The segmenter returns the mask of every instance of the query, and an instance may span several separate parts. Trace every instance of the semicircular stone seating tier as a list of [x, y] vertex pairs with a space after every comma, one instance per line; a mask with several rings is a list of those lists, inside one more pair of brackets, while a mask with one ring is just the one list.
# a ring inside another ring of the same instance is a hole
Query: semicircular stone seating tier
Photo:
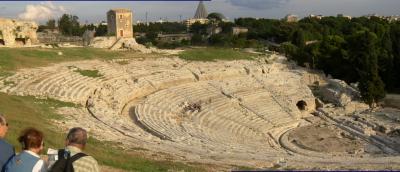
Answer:
[[[293, 111], [295, 105], [290, 105], [289, 102], [274, 98], [274, 94], [284, 95], [284, 92], [280, 93], [274, 84], [267, 88], [263, 83], [255, 82], [257, 79], [246, 77], [248, 78], [239, 78], [225, 81], [204, 81], [193, 84], [185, 84], [162, 90], [150, 95], [140, 104], [136, 107], [135, 114], [139, 122], [149, 131], [160, 138], [175, 141], [182, 141], [194, 137], [204, 142], [210, 142], [222, 144], [225, 143], [241, 145], [253, 145], [255, 148], [265, 144], [268, 131], [272, 128], [298, 122], [300, 112]], [[182, 111], [184, 103], [201, 103], [201, 111], [187, 112]], [[294, 92], [289, 89], [288, 96]], [[250, 87], [243, 83], [252, 83]], [[291, 106], [291, 108], [284, 108], [284, 106]]]
[[58, 68], [58, 70], [39, 69], [35, 72], [30, 71], [27, 73], [22, 72], [7, 79], [15, 81], [16, 85], [8, 88], [3, 88], [2, 91], [3, 91], [19, 95], [32, 95], [42, 97], [48, 97], [70, 102], [78, 103], [83, 104], [86, 102], [88, 96], [92, 94], [97, 85], [102, 81], [97, 78], [87, 77], [68, 69], [63, 68]]

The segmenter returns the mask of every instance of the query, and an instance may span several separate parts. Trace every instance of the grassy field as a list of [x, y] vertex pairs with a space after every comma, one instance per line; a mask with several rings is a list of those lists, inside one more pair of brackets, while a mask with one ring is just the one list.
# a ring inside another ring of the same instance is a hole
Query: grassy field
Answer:
[[[0, 69], [3, 71], [11, 70], [15, 70], [21, 68], [31, 67], [42, 66], [48, 65], [49, 63], [53, 63], [65, 61], [79, 60], [100, 59], [106, 60], [115, 58], [120, 57], [122, 58], [128, 56], [128, 52], [115, 52], [107, 50], [90, 48], [62, 48], [46, 49], [24, 48], [0, 48]], [[62, 52], [62, 55], [58, 55], [58, 52]]]
[[190, 49], [183, 52], [179, 55], [179, 57], [186, 60], [199, 61], [206, 61], [225, 60], [232, 60], [243, 59], [247, 59], [251, 60], [254, 55], [252, 54], [228, 48], [199, 48], [195, 49]]
[[[72, 103], [63, 102], [51, 99], [43, 100], [28, 96], [11, 96], [0, 92], [0, 111], [5, 114], [6, 117], [10, 126], [6, 140], [10, 143], [16, 146], [17, 152], [22, 149], [17, 141], [17, 137], [24, 128], [29, 127], [34, 127], [44, 132], [45, 136], [45, 142], [46, 148], [62, 148], [64, 144], [65, 133], [66, 131], [62, 131], [51, 123], [50, 119], [60, 119], [64, 118], [53, 111], [57, 107], [70, 107], [79, 106]], [[90, 138], [86, 151], [87, 152], [98, 160], [100, 164], [129, 171], [145, 171], [152, 172], [173, 170], [174, 171], [205, 171], [202, 168], [181, 163], [166, 161], [157, 161], [146, 159], [142, 157], [138, 157], [134, 150], [123, 150], [108, 142], [102, 142], [92, 138]]]

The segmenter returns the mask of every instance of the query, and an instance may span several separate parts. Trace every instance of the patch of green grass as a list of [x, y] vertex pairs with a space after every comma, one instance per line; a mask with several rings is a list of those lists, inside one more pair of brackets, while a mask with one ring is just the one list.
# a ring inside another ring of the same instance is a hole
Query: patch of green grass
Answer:
[[81, 74], [83, 76], [85, 76], [95, 78], [102, 77], [103, 75], [98, 72], [100, 71], [96, 70], [88, 70], [76, 69], [75, 72], [77, 72]]
[[25, 96], [28, 97], [32, 97], [30, 98], [37, 100], [34, 102], [38, 103], [43, 104], [47, 107], [52, 107], [56, 108], [63, 107], [73, 107], [77, 108], [82, 106], [82, 105], [69, 102], [66, 102], [50, 98], [44, 99], [37, 99], [31, 96]]
[[4, 80], [3, 83], [6, 87], [7, 86], [11, 85], [11, 86], [15, 85], [15, 82], [13, 81], [8, 81]]
[[115, 62], [121, 65], [125, 65], [129, 64], [129, 61], [125, 60], [121, 61], [119, 61]]
[[248, 60], [252, 59], [252, 54], [248, 53], [242, 52], [241, 51], [227, 48], [199, 48], [197, 49], [192, 49], [184, 51], [183, 52], [179, 54], [179, 57], [186, 60], [197, 61], [206, 61], [225, 60], [229, 60], [248, 59]]
[[[18, 136], [22, 130], [28, 127], [35, 127], [44, 133], [45, 137], [45, 151], [48, 148], [60, 148], [64, 147], [65, 133], [68, 131], [61, 131], [58, 126], [54, 126], [49, 119], [62, 118], [62, 116], [55, 113], [55, 108], [64, 106], [73, 107], [79, 106], [72, 103], [64, 102], [52, 99], [37, 99], [32, 96], [12, 96], [4, 93], [0, 93], [0, 112], [6, 116], [9, 124], [9, 131], [6, 138], [7, 141], [16, 147], [17, 153], [22, 149], [17, 140]], [[95, 157], [101, 165], [111, 166], [112, 167], [129, 171], [157, 172], [160, 171], [205, 171], [205, 170], [195, 166], [169, 161], [155, 161], [141, 157], [133, 150], [124, 150], [115, 146], [115, 143], [105, 142], [90, 138], [87, 145], [85, 152]]]
[[13, 75], [13, 72], [8, 71], [4, 71], [0, 70], [0, 78], [3, 77], [7, 77]]
[[[104, 49], [86, 48], [55, 48], [51, 49], [29, 48], [0, 48], [0, 72], [18, 70], [16, 69], [43, 66], [53, 63], [61, 62], [66, 61], [85, 60], [96, 59], [108, 60], [118, 58], [127, 58], [134, 57], [132, 52], [117, 52]], [[58, 55], [58, 52], [62, 52], [62, 55]]]

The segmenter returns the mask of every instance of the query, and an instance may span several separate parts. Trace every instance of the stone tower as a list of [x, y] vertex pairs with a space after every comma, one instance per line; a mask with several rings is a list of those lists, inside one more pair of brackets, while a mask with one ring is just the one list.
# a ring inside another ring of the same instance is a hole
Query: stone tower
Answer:
[[108, 34], [110, 35], [114, 35], [118, 38], [133, 38], [132, 17], [132, 11], [128, 9], [111, 9], [111, 10], [107, 12]]

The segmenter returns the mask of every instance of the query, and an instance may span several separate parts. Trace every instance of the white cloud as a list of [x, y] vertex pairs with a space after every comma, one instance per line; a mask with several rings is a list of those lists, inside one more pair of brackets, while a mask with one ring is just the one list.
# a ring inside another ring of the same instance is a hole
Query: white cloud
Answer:
[[20, 19], [37, 21], [41, 21], [49, 19], [58, 17], [61, 14], [66, 12], [65, 8], [62, 6], [56, 6], [52, 3], [49, 1], [47, 2], [35, 5], [27, 5], [24, 12], [18, 15], [18, 16]]

